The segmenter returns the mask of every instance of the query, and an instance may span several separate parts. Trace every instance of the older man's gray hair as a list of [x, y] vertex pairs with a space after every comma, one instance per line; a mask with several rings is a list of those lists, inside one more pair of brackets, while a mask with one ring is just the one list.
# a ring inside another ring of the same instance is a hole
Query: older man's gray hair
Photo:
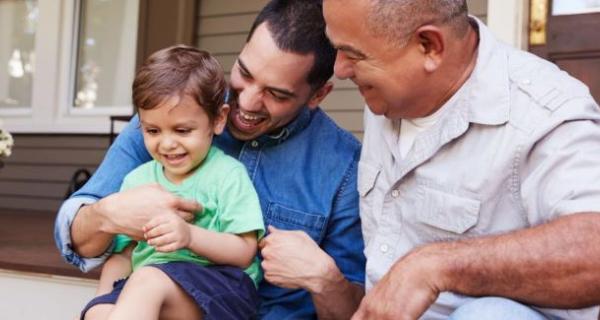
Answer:
[[377, 37], [384, 37], [392, 43], [400, 46], [404, 46], [413, 32], [420, 27], [427, 24], [446, 25], [450, 26], [456, 36], [461, 37], [465, 34], [468, 28], [468, 11], [466, 0], [370, 0], [370, 10], [367, 23], [371, 33]]

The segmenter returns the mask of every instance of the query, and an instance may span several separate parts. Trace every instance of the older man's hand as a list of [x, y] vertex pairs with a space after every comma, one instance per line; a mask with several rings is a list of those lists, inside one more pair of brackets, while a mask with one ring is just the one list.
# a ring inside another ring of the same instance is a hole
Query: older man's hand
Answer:
[[440, 264], [441, 253], [431, 247], [423, 247], [415, 250], [396, 262], [388, 272], [373, 288], [362, 301], [359, 308], [351, 320], [376, 319], [399, 319], [414, 320], [419, 318], [435, 301], [442, 290]]

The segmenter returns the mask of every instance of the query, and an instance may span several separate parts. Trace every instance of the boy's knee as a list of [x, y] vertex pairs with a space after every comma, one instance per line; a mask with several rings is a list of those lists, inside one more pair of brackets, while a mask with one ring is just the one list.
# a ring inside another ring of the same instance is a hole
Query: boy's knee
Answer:
[[159, 269], [149, 266], [145, 266], [140, 268], [133, 272], [127, 281], [128, 283], [133, 282], [146, 284], [155, 283], [160, 283], [164, 281], [169, 279], [167, 275]]
[[176, 286], [172, 280], [162, 271], [160, 269], [149, 266], [145, 266], [133, 272], [127, 281], [127, 285], [137, 288], [139, 290], [149, 290], [146, 292], [154, 292], [154, 290], [158, 290], [160, 292], [167, 292], [171, 287]]
[[454, 320], [494, 320], [511, 319], [534, 320], [547, 320], [544, 316], [535, 310], [525, 305], [509, 299], [500, 297], [485, 297], [475, 299], [464, 304], [458, 308], [450, 315], [449, 319]]
[[84, 320], [103, 320], [108, 319], [108, 317], [114, 305], [110, 304], [99, 304], [92, 307], [85, 313]]

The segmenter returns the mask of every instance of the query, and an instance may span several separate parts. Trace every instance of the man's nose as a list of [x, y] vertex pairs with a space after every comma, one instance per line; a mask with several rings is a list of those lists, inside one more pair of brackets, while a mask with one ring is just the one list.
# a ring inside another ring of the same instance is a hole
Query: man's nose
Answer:
[[262, 109], [264, 92], [261, 89], [255, 86], [249, 86], [240, 91], [238, 101], [238, 105], [242, 110], [252, 112], [257, 112]]
[[354, 76], [353, 70], [353, 66], [352, 62], [348, 59], [344, 53], [338, 50], [334, 66], [334, 73], [337, 78], [342, 79], [346, 79], [350, 78]]

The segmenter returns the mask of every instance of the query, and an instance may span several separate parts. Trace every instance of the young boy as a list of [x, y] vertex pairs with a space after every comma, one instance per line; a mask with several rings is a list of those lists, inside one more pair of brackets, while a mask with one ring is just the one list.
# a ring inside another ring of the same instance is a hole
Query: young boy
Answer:
[[[264, 225], [257, 195], [243, 165], [211, 144], [213, 135], [222, 133], [230, 106], [224, 104], [225, 82], [222, 70], [217, 61], [207, 53], [188, 46], [175, 46], [154, 53], [144, 64], [136, 75], [133, 85], [133, 101], [139, 115], [146, 148], [154, 160], [140, 166], [125, 177], [121, 190], [143, 185], [157, 183], [179, 197], [197, 200], [203, 207], [190, 224], [177, 215], [168, 213], [154, 218], [144, 226], [145, 240], [134, 243], [128, 237], [120, 235], [115, 238], [115, 252], [120, 252], [107, 261], [102, 273], [98, 295], [84, 308], [81, 319], [229, 319], [245, 319], [255, 317], [258, 300], [256, 288], [260, 279], [260, 267], [256, 255], [258, 239], [264, 234]], [[114, 280], [130, 274], [129, 278], [111, 284]], [[131, 261], [126, 256], [131, 250]]]

